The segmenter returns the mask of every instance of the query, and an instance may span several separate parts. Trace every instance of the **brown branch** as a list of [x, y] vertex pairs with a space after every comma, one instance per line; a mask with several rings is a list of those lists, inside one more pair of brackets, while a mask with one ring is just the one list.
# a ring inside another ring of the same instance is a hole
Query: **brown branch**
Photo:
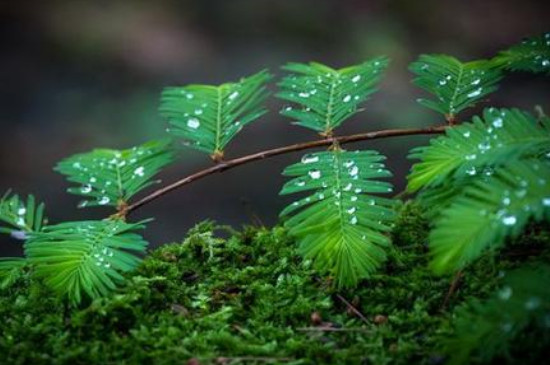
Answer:
[[155, 191], [136, 202], [127, 206], [122, 214], [126, 215], [176, 189], [212, 174], [225, 171], [238, 166], [251, 162], [288, 153], [300, 151], [318, 147], [329, 146], [335, 143], [344, 144], [361, 141], [391, 137], [416, 135], [437, 134], [442, 134], [447, 126], [436, 126], [432, 127], [413, 129], [393, 129], [370, 132], [346, 136], [334, 137], [330, 137], [325, 139], [295, 144], [263, 151], [237, 158], [220, 162], [216, 165], [197, 172]]
[[367, 318], [356, 308], [348, 301], [342, 296], [340, 294], [336, 294], [337, 298], [343, 302], [348, 308], [350, 310], [354, 313], [364, 322], [368, 325], [370, 325], [370, 324]]

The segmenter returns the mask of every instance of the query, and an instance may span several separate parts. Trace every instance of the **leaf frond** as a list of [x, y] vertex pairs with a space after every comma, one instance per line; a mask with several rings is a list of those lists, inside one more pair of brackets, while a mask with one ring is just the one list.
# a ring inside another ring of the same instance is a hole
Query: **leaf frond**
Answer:
[[34, 265], [36, 275], [44, 279], [45, 283], [61, 296], [66, 297], [73, 304], [79, 304], [85, 295], [93, 299], [106, 295], [116, 289], [117, 285], [123, 278], [121, 274], [135, 268], [141, 260], [135, 254], [145, 252], [147, 241], [133, 231], [144, 228], [141, 223], [135, 224], [126, 223], [119, 220], [102, 220], [100, 221], [87, 221], [67, 222], [46, 227], [43, 231], [32, 235], [25, 245], [25, 252], [30, 263]]
[[546, 120], [537, 121], [534, 117], [529, 114], [516, 109], [501, 109], [489, 108], [484, 110], [483, 118], [474, 117], [472, 123], [464, 123], [453, 128], [448, 128], [445, 135], [431, 140], [429, 146], [416, 148], [411, 151], [409, 158], [422, 160], [414, 165], [408, 179], [408, 192], [414, 192], [424, 187], [432, 188], [441, 184], [450, 178], [456, 179], [482, 175], [490, 175], [494, 166], [525, 156], [535, 156], [550, 152], [550, 123]]
[[489, 61], [482, 60], [463, 63], [453, 57], [445, 55], [421, 55], [418, 60], [412, 63], [409, 68], [416, 76], [413, 80], [414, 84], [434, 95], [436, 99], [427, 99], [423, 98], [416, 100], [421, 104], [446, 116], [448, 120], [454, 121], [455, 116], [463, 110], [472, 106], [497, 89], [497, 84], [502, 77], [501, 72]]
[[243, 127], [254, 121], [268, 111], [262, 105], [269, 93], [266, 89], [266, 83], [273, 77], [265, 70], [233, 83], [226, 83], [218, 86], [202, 85], [191, 85], [183, 87], [169, 87], [164, 89], [161, 97], [160, 114], [166, 118], [172, 127], [168, 132], [184, 139], [186, 145], [195, 149], [206, 152], [214, 156], [222, 155], [225, 147]]
[[[548, 311], [550, 307], [550, 267], [544, 263], [525, 267], [506, 273], [505, 280], [501, 288], [489, 299], [482, 301], [475, 299], [469, 301], [459, 309], [454, 320], [455, 331], [452, 337], [445, 341], [445, 351], [450, 357], [449, 364], [464, 364], [471, 363], [474, 358], [482, 363], [490, 363], [495, 356], [505, 356], [515, 340], [524, 333], [528, 326], [532, 330], [538, 329], [539, 335], [548, 331]], [[543, 336], [547, 338], [538, 338], [538, 341], [550, 342], [550, 336]]]
[[38, 203], [32, 194], [27, 197], [26, 201], [15, 194], [12, 194], [8, 191], [0, 200], [0, 233], [8, 234], [17, 239], [26, 239], [29, 233], [40, 231], [45, 224], [47, 220], [44, 215], [44, 211], [45, 207], [43, 203]]
[[479, 179], [464, 189], [441, 214], [429, 236], [429, 243], [433, 259], [430, 265], [437, 274], [460, 269], [479, 257], [485, 250], [500, 248], [504, 243], [506, 238], [519, 235], [530, 219], [550, 221], [550, 163], [533, 160], [512, 161], [496, 170], [493, 175], [484, 179]]
[[300, 251], [305, 258], [313, 260], [316, 267], [334, 275], [337, 287], [352, 286], [372, 272], [386, 259], [385, 249], [391, 244], [386, 233], [389, 229], [389, 223], [393, 216], [393, 201], [373, 195], [393, 191], [390, 183], [375, 180], [392, 176], [381, 162], [386, 158], [375, 151], [345, 151], [337, 149], [332, 151], [314, 153], [305, 155], [300, 162], [286, 168], [282, 174], [294, 178], [285, 184], [281, 191], [282, 195], [308, 191], [310, 195], [293, 203], [282, 211], [281, 216], [287, 219], [285, 224], [291, 234], [298, 239]]
[[325, 65], [313, 62], [308, 64], [296, 63], [290, 63], [282, 68], [292, 73], [279, 83], [281, 91], [276, 95], [280, 98], [295, 103], [297, 107], [287, 107], [282, 110], [281, 114], [295, 120], [294, 124], [314, 130], [324, 135], [330, 135], [334, 129], [359, 111], [359, 105], [368, 99], [371, 94], [375, 92], [384, 70], [388, 64], [388, 59], [384, 57], [378, 57], [357, 65], [336, 70]]
[[526, 39], [519, 44], [515, 45], [504, 51], [502, 51], [492, 60], [495, 64], [508, 70], [515, 71], [522, 71], [536, 73], [543, 73], [550, 74], [550, 32], [539, 36]]
[[80, 202], [79, 207], [102, 206], [118, 206], [125, 203], [138, 192], [155, 183], [151, 179], [164, 167], [173, 161], [173, 154], [170, 140], [161, 140], [159, 141], [151, 141], [139, 146], [124, 150], [102, 149], [96, 149], [90, 152], [74, 155], [58, 163], [55, 170], [67, 176], [68, 181], [78, 184], [80, 186], [68, 188], [68, 192], [86, 198]]

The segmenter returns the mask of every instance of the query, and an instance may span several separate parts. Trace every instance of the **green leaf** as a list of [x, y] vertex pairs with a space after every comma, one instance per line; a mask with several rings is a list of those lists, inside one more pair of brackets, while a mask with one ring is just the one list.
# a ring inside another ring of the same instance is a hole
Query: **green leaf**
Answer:
[[21, 268], [26, 265], [27, 261], [23, 258], [7, 257], [0, 257], [0, 289], [5, 289], [10, 286], [20, 277], [21, 273]]
[[312, 62], [308, 64], [294, 63], [288, 64], [282, 68], [293, 73], [279, 83], [281, 91], [276, 95], [280, 98], [297, 104], [299, 108], [289, 106], [282, 110], [281, 114], [296, 120], [295, 124], [317, 131], [324, 135], [330, 135], [334, 129], [359, 111], [358, 105], [367, 100], [370, 95], [376, 91], [376, 87], [382, 76], [383, 70], [387, 67], [388, 61], [386, 57], [379, 57], [357, 65], [337, 70], [321, 64]]
[[33, 234], [25, 246], [25, 252], [30, 263], [34, 265], [35, 274], [39, 277], [44, 278], [45, 283], [60, 295], [68, 298], [72, 304], [80, 303], [85, 293], [92, 298], [102, 297], [113, 291], [124, 278], [121, 274], [135, 268], [141, 260], [135, 253], [144, 253], [147, 244], [141, 236], [132, 232], [143, 228], [142, 223], [134, 224], [125, 223], [119, 220], [103, 220], [101, 221], [86, 221], [68, 222], [46, 227], [42, 232]]
[[508, 70], [515, 71], [523, 71], [535, 73], [543, 73], [550, 74], [550, 32], [537, 37], [530, 38], [523, 41], [519, 44], [513, 46], [507, 50], [501, 52], [492, 60], [495, 64]]
[[[545, 264], [537, 264], [524, 267], [506, 274], [504, 285], [490, 298], [483, 301], [472, 299], [459, 309], [454, 320], [455, 331], [451, 338], [445, 340], [445, 351], [450, 357], [449, 364], [469, 364], [475, 359], [482, 363], [492, 363], [492, 359], [497, 356], [504, 357], [512, 344], [520, 336], [528, 331], [536, 336], [535, 329], [543, 333], [548, 333], [550, 298], [550, 267]], [[539, 341], [544, 339], [539, 337]]]
[[282, 195], [308, 191], [310, 195], [295, 202], [282, 211], [281, 216], [289, 218], [285, 224], [291, 234], [298, 239], [301, 253], [305, 258], [313, 259], [317, 268], [332, 273], [339, 287], [356, 285], [359, 280], [375, 270], [385, 259], [385, 249], [391, 244], [386, 232], [390, 229], [388, 225], [393, 216], [392, 201], [372, 195], [393, 191], [390, 183], [373, 180], [392, 176], [381, 162], [386, 158], [375, 151], [358, 151], [350, 152], [337, 149], [336, 150], [305, 155], [299, 163], [287, 167], [283, 174], [294, 178], [285, 184], [281, 192]]
[[32, 232], [37, 232], [41, 230], [46, 221], [44, 214], [44, 203], [37, 204], [33, 195], [28, 195], [26, 202], [17, 195], [12, 195], [8, 191], [0, 200], [0, 233], [4, 233], [9, 234], [18, 239], [26, 239], [28, 234]]
[[160, 114], [167, 119], [172, 127], [168, 131], [175, 136], [183, 137], [187, 145], [193, 148], [212, 154], [214, 158], [223, 157], [224, 148], [244, 126], [256, 120], [266, 112], [262, 105], [268, 94], [265, 87], [266, 83], [271, 79], [271, 75], [265, 70], [234, 83], [226, 83], [218, 86], [202, 85], [193, 85], [182, 87], [169, 87], [164, 89], [161, 98]]
[[542, 220], [550, 220], [550, 163], [532, 160], [515, 161], [496, 169], [494, 175], [478, 180], [464, 189], [463, 193], [453, 200], [452, 204], [441, 213], [441, 218], [437, 220], [429, 238], [429, 242], [433, 259], [431, 265], [435, 272], [441, 273], [460, 269], [479, 257], [488, 248], [494, 249], [503, 245], [506, 238], [519, 235], [529, 219]]
[[541, 155], [550, 151], [550, 123], [546, 120], [537, 121], [534, 117], [529, 114], [516, 109], [509, 110], [489, 108], [484, 111], [483, 118], [474, 117], [472, 123], [465, 123], [446, 130], [446, 135], [431, 140], [429, 146], [416, 148], [411, 151], [409, 158], [422, 160], [413, 166], [412, 171], [408, 178], [408, 191], [413, 192], [423, 187], [434, 187], [442, 184], [450, 178], [461, 178], [483, 174], [491, 174], [491, 168], [498, 165], [523, 156], [536, 155]]
[[421, 55], [418, 60], [412, 63], [409, 68], [417, 77], [412, 80], [414, 84], [434, 95], [436, 99], [418, 99], [419, 103], [444, 115], [449, 121], [454, 121], [456, 115], [463, 110], [472, 106], [497, 89], [497, 82], [502, 78], [501, 73], [491, 62], [483, 60], [463, 63], [453, 57], [445, 55]]
[[90, 152], [75, 155], [62, 161], [56, 166], [55, 170], [68, 177], [69, 181], [79, 184], [81, 186], [69, 188], [67, 192], [85, 197], [78, 207], [109, 205], [116, 206], [127, 203], [131, 197], [156, 182], [150, 180], [163, 168], [173, 161], [173, 153], [168, 139], [161, 141], [153, 141], [126, 150], [96, 149]]

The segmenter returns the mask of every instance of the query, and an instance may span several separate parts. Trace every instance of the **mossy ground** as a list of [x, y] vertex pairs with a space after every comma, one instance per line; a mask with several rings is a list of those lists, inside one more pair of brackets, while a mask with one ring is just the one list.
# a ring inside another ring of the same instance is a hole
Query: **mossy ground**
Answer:
[[[383, 269], [355, 289], [335, 291], [329, 278], [317, 274], [308, 261], [304, 261], [297, 255], [295, 245], [283, 228], [246, 228], [241, 232], [231, 231], [228, 239], [216, 238], [212, 223], [200, 224], [190, 232], [184, 242], [166, 245], [152, 252], [119, 292], [107, 298], [88, 303], [80, 309], [70, 309], [25, 273], [0, 293], [0, 363], [86, 363], [233, 364], [240, 363], [343, 364], [385, 364], [416, 363], [439, 364], [445, 360], [440, 348], [441, 341], [452, 333], [452, 311], [468, 297], [486, 297], [498, 286], [499, 272], [517, 265], [518, 255], [502, 255], [496, 260], [483, 259], [465, 271], [450, 299], [446, 300], [452, 277], [435, 277], [427, 267], [429, 257], [426, 244], [428, 224], [415, 205], [408, 204], [402, 209], [393, 232], [394, 247]], [[523, 247], [540, 245], [540, 241], [549, 242], [549, 234], [536, 231], [518, 243]], [[528, 260], [529, 255], [519, 255], [521, 261]], [[361, 314], [356, 314], [346, 301]]]

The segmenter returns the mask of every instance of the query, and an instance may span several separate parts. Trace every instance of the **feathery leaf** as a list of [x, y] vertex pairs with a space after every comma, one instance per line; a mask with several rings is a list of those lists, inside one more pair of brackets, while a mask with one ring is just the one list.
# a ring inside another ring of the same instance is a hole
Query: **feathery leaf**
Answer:
[[281, 192], [283, 195], [306, 191], [311, 191], [311, 195], [295, 202], [282, 211], [281, 216], [288, 218], [285, 224], [291, 234], [299, 240], [301, 253], [307, 258], [312, 259], [317, 267], [334, 275], [338, 286], [355, 286], [359, 280], [375, 270], [385, 259], [385, 249], [390, 243], [389, 239], [384, 233], [389, 230], [388, 224], [393, 214], [391, 200], [371, 195], [378, 193], [386, 193], [392, 190], [391, 184], [374, 180], [392, 176], [381, 162], [386, 158], [375, 151], [345, 151], [336, 149], [332, 151], [314, 153], [305, 155], [299, 163], [287, 167], [282, 174], [294, 178], [285, 184]]
[[6, 233], [17, 239], [25, 240], [30, 232], [37, 232], [41, 230], [46, 221], [44, 214], [44, 203], [37, 204], [33, 195], [28, 195], [26, 202], [17, 195], [12, 195], [8, 191], [0, 200], [0, 233]]
[[460, 111], [473, 106], [483, 98], [497, 89], [497, 82], [502, 78], [501, 73], [491, 62], [483, 60], [463, 63], [453, 57], [445, 55], [421, 55], [418, 60], [412, 63], [409, 68], [417, 77], [412, 81], [416, 85], [434, 95], [437, 99], [418, 99], [419, 103], [442, 114], [450, 121], [454, 121], [455, 117]]
[[461, 195], [454, 199], [451, 205], [441, 213], [441, 217], [437, 222], [429, 237], [429, 242], [433, 259], [431, 265], [435, 272], [441, 273], [462, 268], [480, 256], [488, 248], [497, 248], [503, 245], [507, 237], [519, 235], [529, 219], [542, 220], [550, 220], [550, 164], [534, 160], [513, 161], [506, 165], [496, 169], [494, 175], [476, 181], [471, 185], [466, 187]]
[[414, 148], [408, 158], [418, 159], [422, 161], [415, 164], [408, 178], [408, 191], [413, 192], [423, 187], [431, 187], [438, 186], [451, 177], [455, 179], [465, 177], [491, 173], [491, 167], [516, 159], [522, 156], [541, 155], [550, 151], [550, 123], [546, 120], [537, 121], [534, 117], [529, 114], [516, 109], [501, 109], [487, 108], [483, 114], [483, 119], [475, 116], [471, 123], [464, 123], [460, 125], [446, 130], [446, 135], [431, 140], [429, 146]]
[[523, 71], [535, 73], [545, 73], [550, 74], [550, 32], [537, 37], [530, 38], [525, 40], [519, 44], [513, 46], [507, 50], [501, 52], [492, 60], [495, 64], [503, 67], [506, 69], [514, 71]]
[[266, 83], [271, 79], [271, 75], [265, 70], [233, 83], [226, 83], [218, 86], [202, 85], [191, 85], [183, 87], [169, 87], [164, 89], [161, 98], [160, 114], [166, 118], [172, 126], [168, 131], [172, 134], [184, 138], [188, 146], [209, 153], [215, 158], [221, 158], [225, 147], [242, 128], [267, 112], [262, 105], [268, 94], [265, 87]]
[[279, 84], [281, 91], [276, 95], [280, 98], [298, 104], [302, 109], [296, 109], [292, 107], [287, 107], [282, 110], [281, 114], [296, 120], [295, 124], [317, 131], [324, 135], [330, 135], [334, 129], [340, 125], [347, 119], [359, 111], [358, 105], [367, 100], [370, 95], [376, 91], [376, 86], [381, 79], [383, 70], [387, 67], [388, 61], [386, 57], [379, 57], [357, 65], [337, 70], [321, 64], [312, 62], [308, 64], [290, 63], [282, 68], [293, 73], [285, 77]]
[[21, 272], [21, 268], [26, 265], [27, 261], [23, 258], [9, 257], [0, 257], [0, 289], [4, 289], [10, 286], [20, 276]]
[[75, 155], [62, 161], [56, 166], [55, 170], [68, 177], [69, 181], [79, 184], [82, 186], [69, 188], [67, 192], [85, 197], [78, 207], [109, 205], [114, 206], [125, 204], [133, 195], [156, 182], [150, 180], [165, 166], [173, 161], [173, 153], [168, 139], [161, 141], [153, 141], [126, 150], [96, 149], [90, 152]]
[[30, 263], [35, 265], [35, 272], [37, 276], [44, 278], [46, 284], [60, 295], [67, 297], [72, 304], [80, 303], [85, 293], [92, 298], [104, 296], [116, 288], [116, 284], [123, 280], [121, 273], [129, 271], [136, 267], [140, 260], [134, 253], [143, 253], [148, 243], [140, 236], [132, 232], [143, 227], [142, 223], [134, 224], [125, 223], [119, 220], [103, 220], [101, 221], [87, 221], [67, 222], [46, 227], [43, 231], [32, 235], [25, 245], [25, 252]]
[[[491, 359], [498, 355], [505, 356], [512, 342], [530, 326], [530, 330], [538, 329], [540, 334], [547, 333], [550, 322], [549, 312], [550, 308], [550, 267], [544, 264], [526, 266], [506, 274], [504, 284], [494, 296], [485, 301], [471, 300], [459, 309], [455, 321], [455, 332], [452, 337], [446, 341], [445, 351], [450, 357], [450, 364], [462, 364], [471, 363], [474, 358], [482, 363], [491, 363]], [[537, 337], [550, 345], [550, 336]]]

